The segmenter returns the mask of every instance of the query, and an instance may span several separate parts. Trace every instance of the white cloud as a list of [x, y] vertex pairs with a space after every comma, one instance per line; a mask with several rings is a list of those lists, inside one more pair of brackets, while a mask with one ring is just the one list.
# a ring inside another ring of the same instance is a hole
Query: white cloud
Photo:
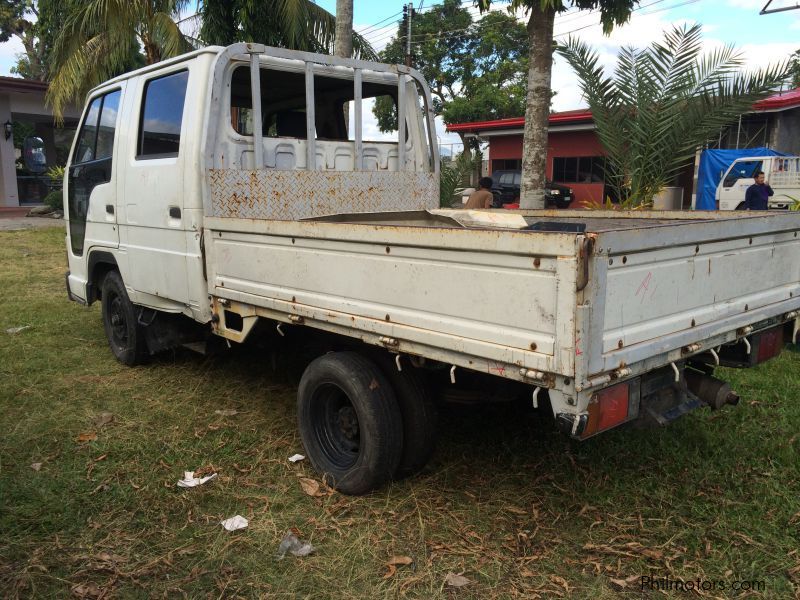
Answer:
[[10, 71], [11, 68], [16, 65], [18, 54], [24, 54], [24, 47], [18, 37], [12, 36], [9, 40], [3, 43], [0, 43], [0, 75], [5, 76], [14, 76]]

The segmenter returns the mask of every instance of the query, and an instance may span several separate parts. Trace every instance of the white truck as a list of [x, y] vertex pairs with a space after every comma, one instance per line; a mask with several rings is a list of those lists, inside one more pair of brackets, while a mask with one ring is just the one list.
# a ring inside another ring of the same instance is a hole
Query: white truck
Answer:
[[[65, 174], [69, 298], [87, 305], [99, 300], [109, 346], [118, 360], [130, 366], [165, 348], [221, 337], [236, 344], [266, 334], [272, 342], [301, 338], [319, 352], [303, 373], [298, 392], [298, 426], [311, 464], [343, 493], [360, 494], [421, 468], [432, 454], [436, 433], [436, 411], [431, 385], [522, 393], [568, 435], [581, 440], [639, 418], [663, 424], [700, 405], [719, 407], [738, 400], [727, 384], [711, 376], [715, 365], [752, 366], [774, 356], [797, 334], [800, 303], [800, 213], [482, 211], [437, 210], [439, 166], [430, 94], [421, 76], [413, 69], [238, 43], [227, 48], [211, 47], [140, 69], [104, 83], [89, 94]], [[396, 108], [397, 130], [390, 139], [369, 138], [362, 120], [371, 100], [382, 97]]]
[[800, 202], [800, 156], [765, 156], [740, 158], [734, 161], [721, 179], [717, 187], [715, 200], [719, 210], [740, 210], [744, 208], [745, 195], [748, 188], [755, 183], [754, 175], [759, 171], [763, 171], [765, 175], [765, 182], [771, 186], [774, 192], [773, 196], [769, 198], [769, 209], [785, 210]]

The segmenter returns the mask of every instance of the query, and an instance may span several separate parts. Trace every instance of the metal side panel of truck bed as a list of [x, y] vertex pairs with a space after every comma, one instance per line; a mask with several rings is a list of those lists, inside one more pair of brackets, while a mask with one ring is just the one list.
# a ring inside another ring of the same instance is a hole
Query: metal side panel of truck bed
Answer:
[[597, 231], [590, 281], [579, 312], [579, 351], [583, 357], [584, 386], [599, 374], [622, 369], [625, 374], [634, 374], [681, 359], [740, 337], [745, 328], [766, 324], [800, 308], [800, 214], [772, 212], [738, 213], [733, 219], [713, 212], [714, 218], [674, 223], [636, 219], [632, 226], [601, 229]]
[[258, 308], [257, 314], [286, 322], [299, 322], [353, 336], [402, 352], [424, 356], [497, 375], [521, 379], [520, 370], [569, 375], [574, 372], [574, 321], [579, 269], [580, 240], [573, 234], [460, 228], [456, 222], [438, 226], [282, 221], [206, 218], [206, 249], [210, 295]]

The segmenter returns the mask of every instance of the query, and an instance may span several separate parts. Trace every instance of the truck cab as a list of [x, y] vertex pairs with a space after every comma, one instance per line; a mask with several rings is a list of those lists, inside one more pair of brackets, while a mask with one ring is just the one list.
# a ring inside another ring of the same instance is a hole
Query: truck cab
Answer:
[[[437, 207], [439, 156], [435, 149], [430, 94], [422, 77], [413, 69], [248, 44], [227, 47], [209, 47], [119, 76], [90, 91], [66, 169], [64, 190], [68, 227], [68, 291], [72, 299], [89, 304], [102, 296], [101, 285], [107, 271], [118, 271], [132, 304], [157, 311], [184, 314], [202, 323], [211, 320], [203, 260], [204, 216], [240, 216], [286, 220], [313, 218], [333, 214]], [[364, 115], [377, 101], [394, 108], [394, 121], [385, 132], [364, 129]], [[256, 194], [267, 196], [266, 203], [253, 202]]]
[[769, 200], [769, 209], [786, 210], [800, 199], [800, 157], [792, 156], [765, 156], [740, 158], [733, 162], [721, 179], [716, 191], [716, 202], [719, 210], [740, 210], [744, 208], [745, 195], [748, 188], [755, 183], [754, 174], [762, 170], [765, 174], [765, 182], [773, 188], [774, 194]]

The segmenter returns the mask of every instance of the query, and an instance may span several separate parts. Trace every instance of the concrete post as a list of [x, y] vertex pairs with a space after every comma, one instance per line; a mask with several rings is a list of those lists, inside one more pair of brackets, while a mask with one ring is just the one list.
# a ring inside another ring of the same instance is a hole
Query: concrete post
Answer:
[[16, 173], [16, 158], [12, 136], [5, 140], [4, 123], [8, 121], [13, 122], [11, 117], [10, 102], [8, 95], [0, 95], [0, 206], [20, 206], [17, 184]]

